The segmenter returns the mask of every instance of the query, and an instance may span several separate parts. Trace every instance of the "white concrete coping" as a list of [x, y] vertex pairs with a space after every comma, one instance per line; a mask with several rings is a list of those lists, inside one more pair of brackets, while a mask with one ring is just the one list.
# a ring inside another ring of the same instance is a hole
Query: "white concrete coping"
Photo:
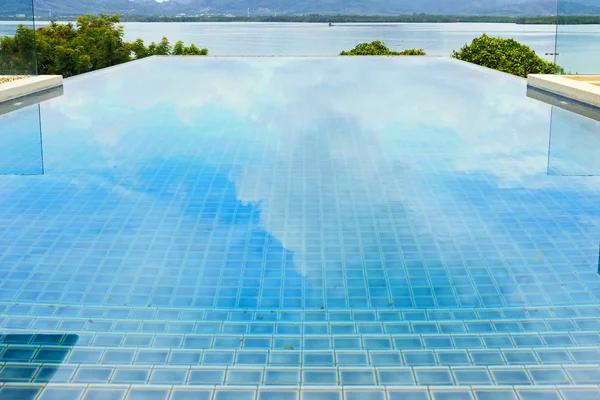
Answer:
[[0, 84], [0, 103], [22, 97], [56, 87], [62, 86], [63, 82], [62, 76], [58, 75], [38, 75], [16, 80], [9, 82]]
[[600, 80], [600, 75], [575, 75], [571, 76], [561, 75], [546, 75], [532, 74], [528, 76], [528, 85], [535, 88], [540, 89], [588, 104], [596, 107], [600, 107], [600, 86], [594, 83]]

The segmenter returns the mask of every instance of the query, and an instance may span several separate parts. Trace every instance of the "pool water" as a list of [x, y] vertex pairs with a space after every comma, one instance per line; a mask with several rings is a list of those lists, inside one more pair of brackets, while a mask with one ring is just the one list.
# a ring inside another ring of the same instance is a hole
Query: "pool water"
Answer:
[[[156, 57], [65, 80], [64, 95], [41, 104], [41, 138], [35, 120], [36, 106], [0, 116], [0, 174], [0, 369], [0, 399], [18, 392], [73, 394], [73, 398], [112, 393], [114, 398], [182, 398], [192, 396], [291, 398], [300, 384], [304, 396], [393, 396], [481, 398], [490, 391], [505, 398], [544, 395], [535, 385], [567, 385], [563, 397], [583, 384], [600, 384], [600, 263], [600, 169], [588, 149], [598, 143], [598, 124], [526, 97], [526, 80], [449, 59], [428, 57], [384, 58], [212, 58]], [[456, 392], [433, 392], [429, 385], [451, 385]], [[75, 383], [108, 385], [102, 388], [77, 390]], [[47, 363], [61, 364], [41, 379], [41, 370]], [[550, 139], [551, 121], [566, 126]], [[118, 384], [146, 384], [141, 388], [121, 388]], [[521, 394], [513, 385], [534, 385]], [[270, 385], [283, 386], [282, 393], [267, 390]], [[583, 396], [600, 394], [589, 386]], [[487, 387], [482, 395], [469, 386]], [[547, 395], [557, 395], [559, 389], [551, 386]], [[63, 386], [41, 387], [49, 381]], [[410, 386], [395, 392], [388, 387]]]

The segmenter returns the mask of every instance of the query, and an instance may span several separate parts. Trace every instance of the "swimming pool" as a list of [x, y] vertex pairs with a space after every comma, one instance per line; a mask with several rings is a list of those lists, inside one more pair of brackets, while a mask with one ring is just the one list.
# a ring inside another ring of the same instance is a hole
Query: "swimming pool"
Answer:
[[[432, 57], [380, 58], [211, 58], [157, 57], [67, 79], [63, 96], [41, 104], [42, 135], [25, 135], [28, 108], [0, 117], [0, 125], [11, 144], [0, 149], [13, 167], [0, 177], [0, 326], [5, 335], [0, 344], [0, 397], [31, 390], [36, 397], [46, 382], [52, 383], [40, 396], [94, 396], [169, 398], [228, 398], [294, 398], [298, 395], [355, 398], [473, 398], [551, 396], [575, 390], [600, 383], [600, 283], [598, 258], [600, 237], [600, 177], [567, 176], [572, 169], [581, 175], [596, 175], [598, 162], [580, 156], [598, 143], [598, 124], [525, 97], [526, 80], [452, 60]], [[550, 118], [568, 127], [550, 138]], [[600, 395], [597, 386], [575, 394], [579, 397]], [[39, 374], [50, 363], [53, 373]]]

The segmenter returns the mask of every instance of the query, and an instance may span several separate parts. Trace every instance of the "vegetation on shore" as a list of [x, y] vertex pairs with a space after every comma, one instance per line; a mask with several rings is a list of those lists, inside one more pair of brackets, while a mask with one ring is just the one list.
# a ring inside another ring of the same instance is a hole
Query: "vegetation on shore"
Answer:
[[466, 45], [457, 51], [453, 51], [452, 57], [464, 61], [522, 77], [527, 77], [528, 74], [564, 74], [564, 70], [557, 65], [538, 56], [531, 48], [520, 43], [512, 39], [494, 38], [483, 34], [482, 36], [473, 40], [471, 44]]
[[[544, 24], [553, 25], [557, 23], [561, 25], [600, 24], [600, 16], [558, 16], [548, 16], [526, 17], [490, 16], [454, 16], [417, 14], [415, 15], [383, 16], [353, 15], [290, 15], [268, 16], [257, 16], [253, 17], [216, 15], [208, 16], [122, 16], [122, 22], [282, 22], [305, 23], [425, 23], [505, 23], [528, 24]], [[54, 20], [71, 21], [73, 16], [54, 17]], [[20, 20], [14, 17], [0, 17], [0, 20]], [[41, 16], [40, 21], [45, 17]]]
[[362, 43], [358, 45], [353, 49], [349, 51], [342, 51], [339, 56], [422, 56], [427, 55], [423, 49], [409, 49], [399, 52], [390, 50], [383, 42], [379, 41], [374, 41], [370, 43]]
[[180, 40], [173, 47], [165, 37], [158, 44], [154, 43], [146, 46], [141, 39], [131, 42], [124, 41], [124, 27], [117, 25], [121, 18], [117, 15], [111, 16], [103, 14], [99, 16], [89, 15], [78, 17], [76, 25], [51, 23], [50, 25], [34, 30], [20, 24], [15, 35], [0, 37], [0, 74], [58, 74], [68, 77], [154, 55], [208, 55], [208, 49], [200, 49], [194, 45], [186, 46]]

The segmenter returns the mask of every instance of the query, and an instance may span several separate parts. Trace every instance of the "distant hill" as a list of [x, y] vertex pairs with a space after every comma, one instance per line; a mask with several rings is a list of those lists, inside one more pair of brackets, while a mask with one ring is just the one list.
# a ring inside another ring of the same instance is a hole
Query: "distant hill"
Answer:
[[[246, 15], [249, 9], [252, 16], [276, 14], [280, 15], [316, 14], [395, 15], [416, 14], [447, 15], [532, 16], [547, 16], [556, 14], [556, 0], [378, 0], [159, 0], [35, 0], [36, 14], [45, 16], [50, 13], [63, 16], [105, 12], [113, 13], [118, 12], [124, 15], [178, 15], [221, 14]], [[600, 15], [600, 0], [575, 0], [565, 2], [561, 0], [560, 13], [564, 15]], [[0, 4], [0, 15], [31, 14], [31, 0], [2, 0]]]

